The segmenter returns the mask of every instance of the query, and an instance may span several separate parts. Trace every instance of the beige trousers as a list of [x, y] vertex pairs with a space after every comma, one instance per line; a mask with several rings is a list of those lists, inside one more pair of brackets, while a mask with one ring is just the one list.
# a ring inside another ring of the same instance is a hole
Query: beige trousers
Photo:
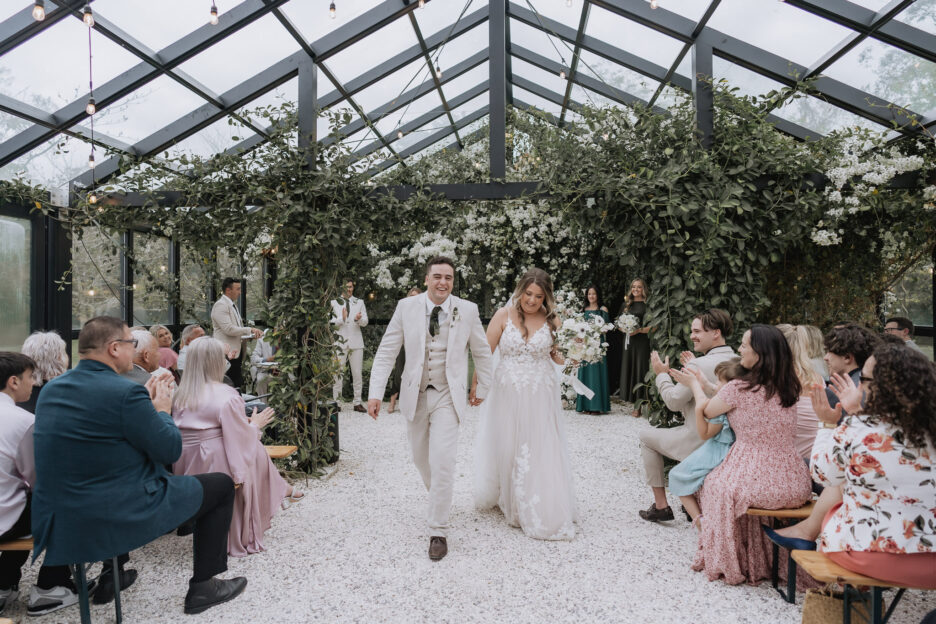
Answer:
[[336, 377], [333, 389], [333, 400], [338, 401], [342, 395], [343, 385], [343, 376], [346, 363], [350, 360], [352, 379], [352, 383], [354, 395], [353, 404], [358, 405], [362, 404], [362, 379], [363, 349], [354, 349], [338, 348], [339, 368], [340, 373]]
[[664, 487], [664, 465], [663, 456], [679, 461], [683, 460], [702, 445], [703, 441], [699, 436], [694, 422], [673, 428], [654, 428], [642, 431], [639, 436], [641, 448], [641, 455], [644, 465], [648, 485], [652, 487]]
[[429, 493], [427, 521], [430, 536], [447, 536], [453, 491], [459, 423], [448, 387], [441, 391], [431, 388], [419, 393], [414, 418], [408, 424], [408, 434], [414, 462]]

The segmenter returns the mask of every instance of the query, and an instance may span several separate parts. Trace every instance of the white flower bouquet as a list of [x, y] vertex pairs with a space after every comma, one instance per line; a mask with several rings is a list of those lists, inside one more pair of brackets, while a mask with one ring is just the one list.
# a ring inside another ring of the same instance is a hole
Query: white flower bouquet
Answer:
[[587, 318], [583, 315], [579, 314], [564, 320], [557, 332], [556, 339], [556, 346], [565, 359], [580, 363], [599, 363], [605, 355], [608, 343], [604, 341], [605, 324], [600, 317]]
[[631, 334], [640, 328], [639, 319], [634, 315], [627, 313], [623, 313], [616, 319], [615, 324], [616, 327], [625, 334], [625, 349], [627, 349], [629, 345], [629, 339]]

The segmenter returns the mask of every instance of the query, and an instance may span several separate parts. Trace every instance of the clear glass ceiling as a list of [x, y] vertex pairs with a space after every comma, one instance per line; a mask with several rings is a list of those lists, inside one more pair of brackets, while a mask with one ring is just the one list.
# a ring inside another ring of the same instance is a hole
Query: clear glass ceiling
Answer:
[[586, 34], [608, 43], [622, 50], [629, 52], [665, 68], [670, 67], [683, 46], [682, 42], [594, 5], [591, 11], [586, 29]]
[[900, 21], [909, 24], [932, 34], [936, 34], [936, 0], [918, 0], [905, 9], [896, 17]]
[[362, 59], [387, 59], [413, 46], [418, 45], [418, 41], [408, 19], [398, 19], [383, 28], [328, 58], [325, 64], [341, 82], [348, 82], [376, 64], [375, 62], [363, 62]]

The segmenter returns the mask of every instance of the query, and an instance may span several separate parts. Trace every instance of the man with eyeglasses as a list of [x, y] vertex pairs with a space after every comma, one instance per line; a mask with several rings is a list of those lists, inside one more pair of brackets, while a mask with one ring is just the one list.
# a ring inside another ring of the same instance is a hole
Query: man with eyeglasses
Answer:
[[95, 317], [85, 324], [78, 338], [81, 360], [75, 368], [47, 383], [37, 404], [34, 437], [36, 484], [33, 495], [32, 527], [35, 557], [45, 551], [45, 565], [64, 565], [102, 560], [106, 562], [93, 601], [99, 605], [114, 599], [115, 585], [111, 558], [118, 557], [120, 588], [129, 587], [136, 579], [136, 571], [122, 569], [131, 551], [184, 524], [194, 525], [194, 571], [184, 603], [185, 613], [197, 613], [238, 596], [247, 585], [243, 576], [223, 581], [215, 576], [227, 570], [227, 540], [234, 500], [234, 483], [228, 475], [217, 473], [175, 477], [164, 468], [181, 457], [182, 437], [171, 417], [172, 397], [168, 380], [153, 377], [144, 386], [120, 376], [131, 368], [137, 343], [125, 323], [113, 317]]
[[909, 318], [903, 317], [891, 317], [886, 320], [884, 329], [884, 333], [896, 336], [904, 341], [904, 345], [918, 352], [923, 352], [915, 342], [912, 337], [914, 333], [914, 324]]

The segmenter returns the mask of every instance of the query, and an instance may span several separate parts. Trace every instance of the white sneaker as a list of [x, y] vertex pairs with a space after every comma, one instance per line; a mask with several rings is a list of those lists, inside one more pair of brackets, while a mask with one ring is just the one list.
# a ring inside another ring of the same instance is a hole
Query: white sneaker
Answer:
[[31, 590], [27, 611], [27, 615], [32, 616], [44, 615], [75, 604], [79, 601], [77, 592], [70, 588], [65, 586], [57, 586], [50, 589], [42, 589], [34, 585]]
[[14, 585], [11, 589], [0, 589], [0, 613], [3, 612], [7, 605], [15, 601], [18, 596], [18, 585]]

